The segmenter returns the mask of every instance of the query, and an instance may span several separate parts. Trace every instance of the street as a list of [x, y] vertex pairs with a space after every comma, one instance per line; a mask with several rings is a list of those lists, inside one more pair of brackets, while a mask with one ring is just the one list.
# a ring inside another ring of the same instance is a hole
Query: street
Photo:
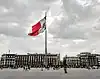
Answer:
[[58, 70], [54, 70], [50, 69], [51, 70], [45, 70], [44, 68], [44, 71], [41, 71], [41, 69], [32, 69], [29, 71], [25, 71], [22, 69], [2, 69], [4, 70], [0, 70], [0, 79], [100, 79], [100, 69], [96, 70], [98, 69], [93, 70], [81, 69], [68, 69], [68, 73], [66, 75], [63, 70], [63, 69]]

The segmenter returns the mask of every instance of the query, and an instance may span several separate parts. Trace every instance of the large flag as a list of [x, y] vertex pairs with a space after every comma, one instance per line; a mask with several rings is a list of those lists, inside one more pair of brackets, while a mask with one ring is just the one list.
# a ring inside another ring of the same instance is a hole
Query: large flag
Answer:
[[44, 32], [46, 29], [46, 15], [44, 18], [39, 21], [39, 22], [32, 26], [32, 32], [27, 35], [34, 36], [35, 36], [39, 34], [40, 33]]

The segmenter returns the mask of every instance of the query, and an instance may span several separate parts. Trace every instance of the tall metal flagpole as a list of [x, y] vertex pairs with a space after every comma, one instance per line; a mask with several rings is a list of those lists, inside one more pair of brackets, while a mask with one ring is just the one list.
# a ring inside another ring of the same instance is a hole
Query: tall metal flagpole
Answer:
[[[45, 25], [45, 54], [47, 54], [47, 33], [46, 22]], [[47, 12], [45, 12], [45, 20], [47, 16]]]
[[[46, 21], [45, 24], [45, 64], [46, 68], [48, 64], [47, 57], [48, 52], [47, 49], [47, 30]], [[49, 9], [49, 7], [48, 9], [45, 13], [45, 21], [47, 17], [47, 13]]]
[[[46, 22], [45, 25], [45, 65], [47, 68], [47, 33]], [[46, 21], [47, 13], [47, 12], [45, 12], [45, 19]]]
[[[47, 56], [47, 32], [46, 21], [45, 24], [45, 53]], [[45, 13], [45, 21], [47, 17], [47, 13], [49, 9], [49, 6], [47, 10]]]

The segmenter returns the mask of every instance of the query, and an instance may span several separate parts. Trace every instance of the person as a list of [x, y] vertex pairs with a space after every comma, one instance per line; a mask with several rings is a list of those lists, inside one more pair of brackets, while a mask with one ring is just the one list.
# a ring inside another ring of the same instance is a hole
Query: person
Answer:
[[66, 58], [64, 56], [63, 61], [64, 72], [67, 73], [67, 69]]
[[30, 66], [28, 66], [29, 71], [30, 70]]
[[2, 65], [1, 67], [1, 71], [3, 69]]
[[25, 70], [25, 66], [23, 66], [24, 71]]

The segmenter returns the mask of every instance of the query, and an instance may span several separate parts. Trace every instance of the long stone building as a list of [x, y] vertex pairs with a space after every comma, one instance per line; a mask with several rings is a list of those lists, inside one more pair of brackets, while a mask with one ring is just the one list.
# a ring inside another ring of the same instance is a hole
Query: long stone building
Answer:
[[80, 67], [80, 62], [79, 57], [66, 57], [66, 63], [68, 68], [76, 68]]
[[95, 66], [100, 67], [100, 55], [98, 54], [92, 54], [89, 52], [83, 52], [79, 54], [75, 57], [71, 57], [65, 56], [66, 60], [67, 67], [76, 68], [80, 68], [78, 67], [84, 68], [91, 67]]
[[1, 57], [1, 66], [6, 67], [15, 67], [16, 61], [15, 63], [16, 59], [16, 54], [3, 54]]
[[80, 61], [80, 66], [82, 67], [86, 67], [90, 66], [91, 67], [95, 66], [99, 66], [99, 62], [96, 54], [92, 54], [88, 52], [83, 52], [77, 55], [79, 57]]
[[34, 54], [30, 54], [28, 53], [27, 55], [23, 55], [11, 54], [3, 54], [1, 58], [1, 65], [4, 67], [17, 67], [17, 68], [26, 66], [35, 67], [45, 67], [45, 65], [51, 67], [56, 67], [60, 65], [60, 54], [50, 54], [50, 53], [46, 55], [44, 54], [36, 54], [38, 53]]

